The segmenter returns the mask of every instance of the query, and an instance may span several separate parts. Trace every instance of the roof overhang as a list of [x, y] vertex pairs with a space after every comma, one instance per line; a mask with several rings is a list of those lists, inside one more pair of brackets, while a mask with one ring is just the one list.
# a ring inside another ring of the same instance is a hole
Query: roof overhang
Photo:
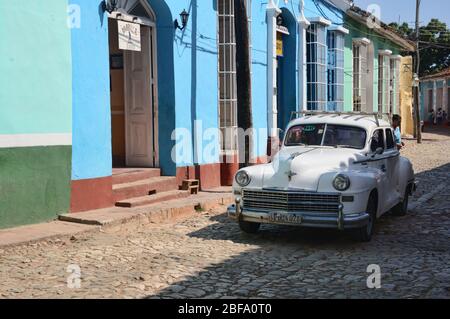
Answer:
[[341, 33], [346, 35], [349, 34], [349, 30], [341, 26], [333, 26], [328, 28], [328, 31], [332, 31]]
[[384, 37], [400, 46], [403, 50], [412, 52], [416, 51], [416, 47], [414, 43], [402, 37], [396, 33], [387, 29], [382, 25], [384, 24], [372, 15], [365, 16], [357, 12], [352, 8], [346, 11], [346, 13], [348, 16], [360, 23], [367, 25], [374, 25], [373, 30], [378, 34]]

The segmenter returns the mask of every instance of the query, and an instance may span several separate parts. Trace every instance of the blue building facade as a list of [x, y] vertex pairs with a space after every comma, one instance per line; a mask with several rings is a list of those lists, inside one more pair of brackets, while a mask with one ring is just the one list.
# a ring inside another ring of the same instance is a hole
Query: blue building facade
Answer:
[[[232, 177], [238, 168], [238, 145], [235, 40], [233, 0], [120, 0], [117, 7], [105, 12], [104, 1], [70, 0], [69, 19], [72, 23], [73, 95], [72, 211], [78, 211], [112, 205], [111, 191], [113, 170], [117, 167], [160, 167], [164, 176], [176, 176], [179, 182], [187, 178], [198, 178], [203, 189], [232, 184]], [[266, 162], [268, 154], [290, 120], [292, 112], [309, 109], [344, 110], [344, 102], [352, 107], [352, 78], [345, 86], [344, 68], [352, 67], [352, 47], [347, 47], [349, 32], [345, 15], [351, 3], [345, 0], [331, 2], [326, 0], [276, 1], [246, 0], [251, 38], [251, 64], [253, 127], [253, 161]], [[120, 23], [129, 23], [140, 26], [142, 51], [138, 54], [118, 48]], [[182, 20], [184, 11], [189, 16], [184, 26]], [[146, 105], [147, 110], [139, 109], [138, 105]], [[99, 196], [91, 197], [94, 190]], [[350, 61], [343, 62], [348, 55]]]
[[[203, 190], [231, 184], [239, 165], [241, 135], [253, 134], [251, 160], [257, 163], [266, 162], [277, 147], [283, 130], [291, 119], [292, 112], [308, 110], [395, 112], [408, 94], [399, 95], [399, 88], [410, 84], [399, 81], [400, 71], [409, 69], [401, 54], [414, 50], [413, 45], [383, 26], [380, 22], [347, 0], [246, 0], [250, 33], [251, 87], [253, 132], [240, 132], [237, 123], [237, 74], [234, 0], [49, 0], [42, 9], [25, 1], [0, 1], [0, 8], [7, 12], [0, 33], [7, 40], [0, 50], [5, 59], [0, 60], [0, 80], [4, 89], [0, 95], [0, 150], [3, 160], [0, 164], [0, 220], [0, 228], [50, 220], [62, 214], [133, 203], [140, 198], [142, 206], [152, 200], [150, 195], [176, 192], [178, 185], [189, 179], [198, 179]], [[39, 64], [29, 62], [29, 53], [39, 47]], [[441, 85], [437, 83], [435, 96], [441, 96]], [[447, 101], [447, 82], [442, 95]]]

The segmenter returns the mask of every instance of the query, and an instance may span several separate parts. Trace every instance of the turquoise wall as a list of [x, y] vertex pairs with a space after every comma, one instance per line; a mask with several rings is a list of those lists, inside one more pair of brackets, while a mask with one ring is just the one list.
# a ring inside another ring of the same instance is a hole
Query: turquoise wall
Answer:
[[70, 133], [72, 128], [71, 109], [72, 90], [71, 85], [71, 54], [70, 31], [67, 25], [67, 0], [46, 0], [45, 5], [40, 1], [18, 0], [12, 1], [0, 0], [0, 11], [2, 15], [0, 22], [0, 134], [64, 133]]
[[373, 90], [373, 111], [378, 112], [378, 65], [379, 67], [378, 58], [378, 54], [379, 50], [391, 50], [393, 55], [397, 55], [401, 53], [401, 48], [396, 44], [389, 40], [382, 37], [373, 30], [362, 24], [346, 16], [345, 19], [344, 27], [350, 30], [345, 39], [345, 71], [344, 86], [345, 90], [344, 101], [344, 111], [353, 111], [353, 38], [366, 38], [370, 40], [374, 47], [373, 65], [374, 69], [373, 80], [374, 85]]
[[[429, 109], [433, 106], [430, 106], [426, 107], [425, 103], [429, 89], [433, 89], [435, 80], [431, 79], [430, 80], [426, 80], [420, 83], [420, 101], [421, 119], [427, 121], [428, 121], [428, 113]], [[436, 81], [436, 89], [443, 88], [445, 83], [445, 80], [439, 79], [441, 80]], [[447, 79], [447, 85], [449, 88], [450, 84], [450, 79]]]
[[[53, 220], [60, 214], [67, 213], [69, 209], [70, 197], [71, 148], [70, 140], [55, 142], [54, 135], [69, 137], [72, 132], [72, 88], [71, 35], [67, 23], [67, 0], [46, 0], [44, 4], [40, 1], [20, 0], [11, 1], [0, 0], [0, 39], [0, 135], [6, 135], [9, 147], [0, 146], [0, 228], [4, 228]], [[29, 147], [18, 144], [17, 134], [28, 134], [25, 139]], [[38, 133], [40, 138], [34, 138]], [[64, 145], [54, 145], [60, 143]]]

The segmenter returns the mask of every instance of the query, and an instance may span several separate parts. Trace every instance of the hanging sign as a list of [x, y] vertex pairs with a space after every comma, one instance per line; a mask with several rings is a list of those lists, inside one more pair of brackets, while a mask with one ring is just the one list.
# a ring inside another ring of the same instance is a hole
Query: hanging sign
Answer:
[[276, 48], [276, 53], [278, 57], [283, 57], [284, 52], [283, 51], [283, 38], [281, 33], [277, 33]]
[[137, 51], [141, 51], [141, 38], [140, 25], [138, 24], [128, 22], [124, 21], [118, 20], [119, 47], [119, 49], [124, 50]]

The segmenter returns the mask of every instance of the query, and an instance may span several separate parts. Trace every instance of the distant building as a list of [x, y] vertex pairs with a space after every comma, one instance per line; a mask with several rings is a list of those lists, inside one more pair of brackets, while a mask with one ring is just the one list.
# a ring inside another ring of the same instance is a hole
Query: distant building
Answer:
[[[428, 76], [422, 77], [420, 81], [421, 103], [421, 119], [427, 123], [431, 124], [430, 110], [433, 110], [435, 115], [441, 107], [448, 115], [450, 111], [450, 68], [447, 69]], [[433, 120], [433, 125], [437, 123], [436, 115]], [[449, 119], [447, 115], [446, 124]]]
[[[46, 0], [44, 5], [39, 1], [0, 1], [0, 12], [4, 13], [0, 30], [0, 156], [0, 228], [51, 220], [59, 215], [112, 206], [116, 200], [118, 174], [121, 168], [159, 168], [173, 190], [186, 178], [198, 178], [203, 189], [230, 184], [237, 169], [237, 106], [234, 17], [233, 0], [119, 0], [117, 8], [107, 11], [101, 0]], [[275, 1], [247, 0], [251, 37], [251, 55], [253, 123], [257, 133], [253, 155], [255, 161], [266, 162], [268, 140], [276, 139], [289, 122], [292, 112], [304, 110], [355, 111], [401, 113], [405, 121], [412, 121], [411, 106], [412, 62], [409, 56], [415, 49], [413, 44], [398, 35], [368, 13], [352, 6], [350, 1], [338, 0]], [[128, 187], [142, 188], [142, 180]], [[128, 188], [129, 196], [138, 195]]]

